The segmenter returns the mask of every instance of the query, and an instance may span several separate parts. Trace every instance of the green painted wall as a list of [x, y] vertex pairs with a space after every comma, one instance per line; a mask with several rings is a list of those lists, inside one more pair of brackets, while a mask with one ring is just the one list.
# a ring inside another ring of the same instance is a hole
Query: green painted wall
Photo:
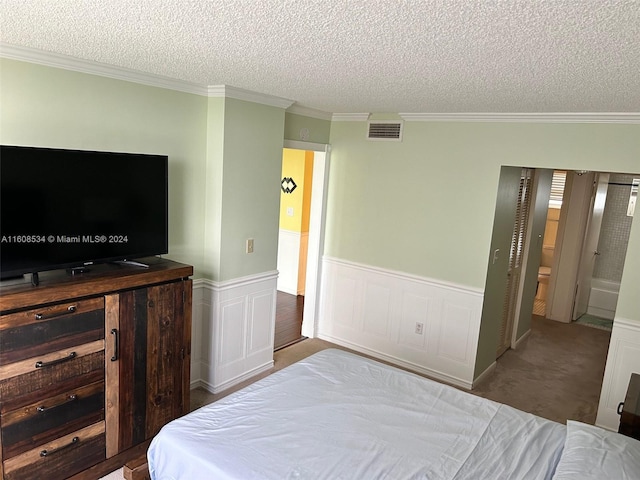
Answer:
[[203, 276], [212, 279], [220, 279], [220, 254], [222, 234], [221, 230], [222, 214], [223, 188], [224, 142], [224, 116], [225, 98], [208, 98], [207, 133], [207, 145], [204, 202], [204, 214], [201, 220], [204, 228], [203, 261]]
[[[622, 277], [616, 313], [616, 318], [623, 318], [640, 322], [640, 268], [637, 267], [640, 265], [640, 218], [638, 214], [638, 209], [636, 208], [628, 244], [625, 264]], [[632, 172], [637, 173], [638, 169]]]
[[334, 122], [331, 131], [331, 173], [329, 193], [326, 253], [331, 256], [481, 288], [484, 284], [499, 173], [501, 165], [636, 172], [640, 169], [640, 125], [634, 125], [405, 122], [403, 142], [366, 141], [366, 122]]
[[403, 142], [366, 141], [367, 122], [333, 122], [331, 133], [331, 169], [328, 200], [327, 234], [325, 253], [330, 256], [480, 288], [484, 286], [487, 255], [495, 205], [495, 196], [500, 165], [495, 162], [488, 164], [478, 158], [477, 152], [485, 143], [482, 132], [461, 124], [455, 129], [449, 124], [405, 123]]
[[207, 101], [205, 97], [18, 61], [0, 59], [0, 142], [6, 144], [79, 149], [163, 154], [169, 155], [169, 258], [195, 265], [198, 276], [203, 262], [204, 203], [202, 199], [205, 191]]
[[[286, 113], [285, 117], [284, 134], [284, 138], [288, 140], [303, 141], [325, 144], [329, 143], [331, 121], [319, 119], [297, 114]], [[301, 129], [306, 129], [308, 136], [306, 140], [301, 137]]]
[[[0, 59], [0, 142], [8, 144], [169, 154], [170, 163], [170, 258], [195, 265], [197, 276], [221, 281], [276, 269], [279, 186], [283, 138], [298, 140], [300, 128], [309, 128], [309, 142], [332, 144], [325, 254], [336, 257], [484, 290], [501, 166], [518, 166], [640, 173], [640, 125], [429, 122], [405, 122], [403, 142], [371, 142], [366, 140], [367, 122], [332, 122], [286, 113], [281, 109], [234, 99], [210, 98], [23, 62]], [[633, 267], [640, 264], [640, 221], [632, 225], [617, 315], [640, 323], [640, 269]], [[255, 252], [249, 255], [244, 252], [246, 238], [255, 238]], [[490, 347], [483, 342], [479, 347], [479, 356], [485, 357]]]
[[[214, 276], [214, 280], [227, 280], [263, 272], [276, 270], [279, 216], [280, 187], [284, 126], [284, 109], [228, 98], [225, 100], [224, 117], [224, 160], [222, 186], [223, 190], [221, 220], [220, 266], [219, 277]], [[249, 237], [254, 239], [254, 254], [245, 254], [246, 242]]]
[[[7, 144], [115, 151], [165, 154], [169, 156], [169, 258], [195, 265], [195, 276], [221, 281], [276, 269], [280, 171], [284, 132], [284, 109], [228, 98], [211, 98], [2, 58], [0, 83], [0, 142]], [[255, 253], [245, 254], [246, 238], [255, 238]]]
[[[442, 122], [404, 122], [403, 142], [377, 142], [365, 140], [367, 122], [332, 122], [330, 142], [332, 147], [328, 200], [327, 231], [325, 255], [482, 289], [485, 287], [500, 170], [502, 166], [514, 166], [636, 173], [640, 172], [640, 125]], [[640, 270], [633, 266], [640, 265], [640, 222], [635, 221], [632, 226], [617, 312], [618, 316], [640, 322]], [[495, 354], [495, 342], [481, 341], [478, 350], [479, 360]]]

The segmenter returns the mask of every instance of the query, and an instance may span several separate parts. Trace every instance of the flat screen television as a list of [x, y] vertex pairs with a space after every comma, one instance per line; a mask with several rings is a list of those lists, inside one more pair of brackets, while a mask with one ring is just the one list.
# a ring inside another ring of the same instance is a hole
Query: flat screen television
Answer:
[[163, 155], [87, 151], [1, 145], [0, 150], [0, 277], [4, 279], [48, 270], [82, 268], [94, 263], [127, 260], [168, 253], [168, 157]]

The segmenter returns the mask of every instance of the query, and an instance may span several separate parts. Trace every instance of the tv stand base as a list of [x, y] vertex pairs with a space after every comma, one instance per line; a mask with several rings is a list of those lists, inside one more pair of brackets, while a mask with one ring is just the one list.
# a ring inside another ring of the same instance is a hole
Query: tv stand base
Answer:
[[143, 268], [149, 268], [149, 265], [141, 262], [129, 260], [124, 260], [116, 261], [112, 262], [112, 263], [124, 266], [135, 266]]
[[67, 269], [67, 273], [70, 275], [74, 276], [74, 275], [87, 273], [91, 271], [87, 266], [80, 266], [76, 267], [72, 267]]

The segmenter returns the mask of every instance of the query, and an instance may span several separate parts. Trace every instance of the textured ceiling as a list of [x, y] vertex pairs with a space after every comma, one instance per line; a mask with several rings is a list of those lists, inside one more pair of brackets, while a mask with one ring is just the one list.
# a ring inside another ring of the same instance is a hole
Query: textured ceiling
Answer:
[[300, 105], [332, 113], [361, 112], [479, 113], [640, 112], [640, 0], [308, 0], [0, 0], [0, 41], [204, 85], [226, 85], [294, 100]]

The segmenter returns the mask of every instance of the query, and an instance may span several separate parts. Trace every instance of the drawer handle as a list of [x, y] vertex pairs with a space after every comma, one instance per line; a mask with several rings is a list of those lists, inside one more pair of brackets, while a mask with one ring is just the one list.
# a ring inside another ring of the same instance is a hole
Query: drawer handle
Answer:
[[73, 313], [77, 311], [77, 306], [75, 305], [70, 305], [67, 309], [67, 311], [62, 312], [48, 316], [48, 317], [44, 315], [46, 314], [39, 313], [35, 314], [35, 319], [38, 320], [49, 319], [65, 315], [69, 313]]
[[60, 452], [76, 444], [80, 441], [79, 437], [76, 436], [72, 438], [71, 443], [68, 444], [53, 450], [46, 450], [46, 449], [41, 451], [40, 454], [41, 457], [47, 457], [59, 452]]
[[119, 345], [118, 336], [118, 330], [114, 328], [112, 328], [110, 333], [114, 336], [114, 353], [110, 360], [113, 362], [118, 360]]
[[48, 411], [55, 408], [60, 407], [66, 404], [74, 401], [78, 399], [77, 395], [75, 394], [70, 394], [65, 401], [53, 406], [47, 407], [43, 405], [38, 407], [37, 406], [37, 411], [41, 413]]
[[70, 352], [67, 357], [65, 357], [55, 360], [48, 362], [39, 361], [35, 363], [35, 368], [42, 368], [51, 366], [65, 362], [73, 359], [77, 356], [76, 352]]

